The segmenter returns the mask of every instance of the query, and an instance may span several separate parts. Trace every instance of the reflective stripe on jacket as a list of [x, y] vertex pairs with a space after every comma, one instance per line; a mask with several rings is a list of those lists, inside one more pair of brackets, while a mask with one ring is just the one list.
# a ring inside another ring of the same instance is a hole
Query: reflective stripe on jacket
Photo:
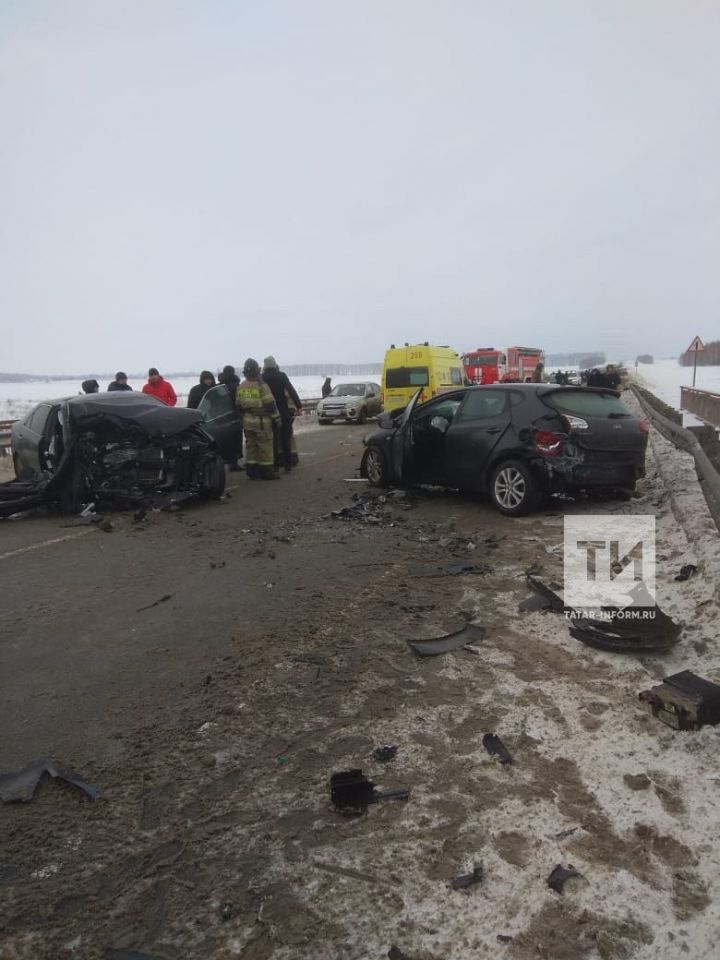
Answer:
[[242, 417], [244, 426], [251, 429], [260, 426], [265, 422], [275, 421], [279, 419], [279, 414], [276, 402], [270, 389], [267, 384], [261, 381], [247, 379], [242, 381], [237, 390], [236, 401], [236, 406]]

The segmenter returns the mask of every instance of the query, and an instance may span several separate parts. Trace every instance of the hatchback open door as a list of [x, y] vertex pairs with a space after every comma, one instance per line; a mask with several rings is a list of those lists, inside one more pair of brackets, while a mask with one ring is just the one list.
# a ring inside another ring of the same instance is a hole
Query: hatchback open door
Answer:
[[412, 436], [410, 421], [413, 413], [417, 405], [422, 391], [418, 390], [399, 416], [391, 446], [391, 471], [394, 479], [398, 482], [402, 481], [404, 475], [411, 469], [413, 457]]

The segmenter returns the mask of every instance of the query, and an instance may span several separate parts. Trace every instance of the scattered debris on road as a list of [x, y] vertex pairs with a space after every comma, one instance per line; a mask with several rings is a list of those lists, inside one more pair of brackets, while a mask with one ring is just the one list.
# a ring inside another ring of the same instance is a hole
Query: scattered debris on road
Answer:
[[513, 760], [512, 756], [502, 741], [495, 733], [491, 734], [485, 734], [483, 737], [483, 746], [490, 755], [496, 757], [499, 763], [503, 765], [511, 764]]
[[152, 603], [142, 607], [135, 612], [140, 612], [148, 610], [158, 606], [162, 604], [173, 598], [174, 594], [165, 594], [160, 598]]
[[565, 605], [563, 600], [550, 585], [545, 584], [537, 575], [540, 569], [535, 565], [526, 571], [526, 580], [527, 584], [543, 601], [546, 605], [542, 609], [549, 609], [561, 613], [565, 612]]
[[668, 650], [678, 643], [682, 627], [663, 612], [657, 605], [653, 607], [637, 607], [629, 605], [624, 608], [603, 608], [604, 617], [573, 617], [570, 621], [570, 635], [588, 645], [607, 651], [622, 653], [663, 652]]
[[481, 625], [470, 623], [461, 629], [444, 636], [422, 640], [407, 640], [408, 645], [421, 657], [435, 656], [457, 650], [480, 641], [486, 636], [486, 629]]
[[420, 577], [434, 577], [455, 576], [467, 574], [485, 574], [489, 572], [489, 567], [485, 564], [474, 562], [453, 561], [446, 563], [419, 563], [411, 565], [409, 572], [411, 576]]
[[452, 889], [457, 890], [466, 889], [481, 883], [484, 877], [483, 864], [476, 864], [471, 873], [467, 874], [459, 875], [453, 878], [451, 882]]
[[660, 684], [640, 693], [638, 698], [643, 702], [647, 703], [652, 713], [665, 724], [677, 730], [693, 730], [705, 725], [717, 725], [720, 721], [720, 684], [706, 680], [687, 670], [667, 677]]
[[0, 798], [4, 803], [27, 802], [31, 801], [39, 784], [45, 777], [62, 781], [74, 787], [87, 796], [91, 801], [95, 800], [98, 794], [97, 789], [72, 772], [63, 770], [52, 760], [47, 758], [40, 758], [19, 771], [0, 775]]
[[373, 750], [372, 755], [377, 762], [386, 763], [394, 759], [397, 753], [398, 747], [395, 745], [388, 745], [377, 747]]
[[394, 799], [408, 799], [410, 792], [408, 788], [402, 788], [388, 791], [378, 792], [373, 781], [369, 780], [363, 773], [361, 769], [353, 769], [332, 774], [330, 780], [331, 801], [337, 810], [352, 810], [363, 814], [369, 805], [385, 800]]
[[583, 877], [571, 864], [566, 868], [559, 864], [553, 870], [547, 879], [547, 885], [558, 894], [562, 894], [564, 889], [565, 884], [568, 880]]
[[694, 564], [690, 563], [682, 566], [678, 574], [673, 578], [677, 582], [684, 582], [688, 580], [696, 574], [698, 567]]

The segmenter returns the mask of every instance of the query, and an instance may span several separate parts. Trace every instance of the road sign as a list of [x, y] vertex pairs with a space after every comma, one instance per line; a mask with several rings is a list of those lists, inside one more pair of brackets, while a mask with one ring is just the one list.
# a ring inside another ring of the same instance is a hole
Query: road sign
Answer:
[[695, 336], [687, 350], [686, 353], [692, 352], [694, 354], [693, 373], [693, 389], [696, 384], [697, 354], [705, 350], [705, 346], [702, 340], [699, 336]]

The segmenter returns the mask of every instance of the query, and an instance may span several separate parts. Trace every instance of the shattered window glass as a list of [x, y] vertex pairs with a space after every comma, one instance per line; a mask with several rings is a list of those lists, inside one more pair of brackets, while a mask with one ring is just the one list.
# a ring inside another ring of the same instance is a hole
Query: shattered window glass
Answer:
[[234, 407], [230, 393], [224, 385], [219, 385], [207, 391], [199, 404], [198, 409], [203, 415], [204, 421], [211, 421], [223, 416], [233, 413]]

